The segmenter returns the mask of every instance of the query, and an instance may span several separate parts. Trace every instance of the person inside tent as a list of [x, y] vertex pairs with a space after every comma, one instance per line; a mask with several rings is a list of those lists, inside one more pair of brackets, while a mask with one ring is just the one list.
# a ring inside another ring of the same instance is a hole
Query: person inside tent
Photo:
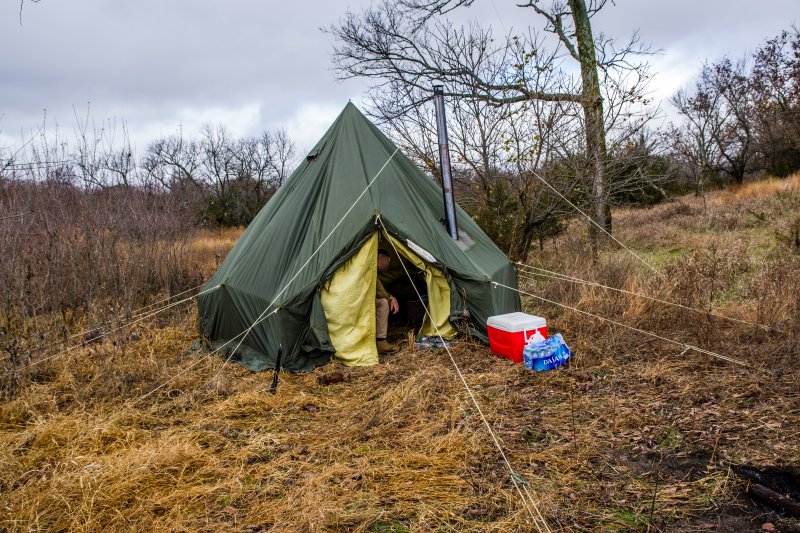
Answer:
[[[387, 338], [389, 313], [396, 314], [399, 309], [399, 304], [397, 299], [386, 291], [380, 279], [376, 279], [376, 344], [379, 353], [392, 353], [399, 350], [398, 346], [389, 342]], [[390, 264], [390, 256], [385, 250], [381, 249], [378, 251], [377, 266], [379, 272], [384, 272], [388, 271]]]

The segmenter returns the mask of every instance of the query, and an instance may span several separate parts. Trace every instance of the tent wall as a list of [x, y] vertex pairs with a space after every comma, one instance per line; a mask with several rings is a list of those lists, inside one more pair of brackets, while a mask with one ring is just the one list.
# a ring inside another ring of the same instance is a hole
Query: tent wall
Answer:
[[335, 360], [348, 366], [364, 366], [377, 364], [375, 302], [377, 267], [378, 236], [376, 232], [360, 249], [356, 254], [346, 261], [324, 285], [320, 292], [320, 297], [327, 321], [327, 328], [331, 343], [336, 351]]

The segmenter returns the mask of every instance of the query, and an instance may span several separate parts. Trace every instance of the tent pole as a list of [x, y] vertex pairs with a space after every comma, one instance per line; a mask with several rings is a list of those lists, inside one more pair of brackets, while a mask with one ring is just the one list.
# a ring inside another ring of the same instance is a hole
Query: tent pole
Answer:
[[445, 217], [448, 232], [452, 239], [458, 240], [458, 231], [455, 210], [455, 204], [447, 133], [446, 124], [444, 98], [442, 85], [433, 85], [434, 99], [434, 105], [436, 114], [440, 163], [443, 186]]

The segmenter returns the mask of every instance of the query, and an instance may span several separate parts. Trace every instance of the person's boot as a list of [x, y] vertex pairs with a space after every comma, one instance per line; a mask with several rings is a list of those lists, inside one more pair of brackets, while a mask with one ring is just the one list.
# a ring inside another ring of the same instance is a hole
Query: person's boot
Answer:
[[395, 344], [390, 343], [385, 339], [377, 339], [376, 343], [377, 349], [379, 353], [384, 354], [393, 353], [399, 351], [399, 346]]

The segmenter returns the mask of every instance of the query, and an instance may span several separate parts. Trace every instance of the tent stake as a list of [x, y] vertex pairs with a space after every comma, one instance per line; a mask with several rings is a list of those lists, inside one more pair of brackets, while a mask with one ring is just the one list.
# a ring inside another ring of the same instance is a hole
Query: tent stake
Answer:
[[279, 344], [278, 352], [275, 366], [273, 380], [271, 385], [269, 389], [269, 393], [274, 395], [276, 392], [279, 376], [280, 366], [282, 355], [283, 347], [282, 349], [282, 344]]

